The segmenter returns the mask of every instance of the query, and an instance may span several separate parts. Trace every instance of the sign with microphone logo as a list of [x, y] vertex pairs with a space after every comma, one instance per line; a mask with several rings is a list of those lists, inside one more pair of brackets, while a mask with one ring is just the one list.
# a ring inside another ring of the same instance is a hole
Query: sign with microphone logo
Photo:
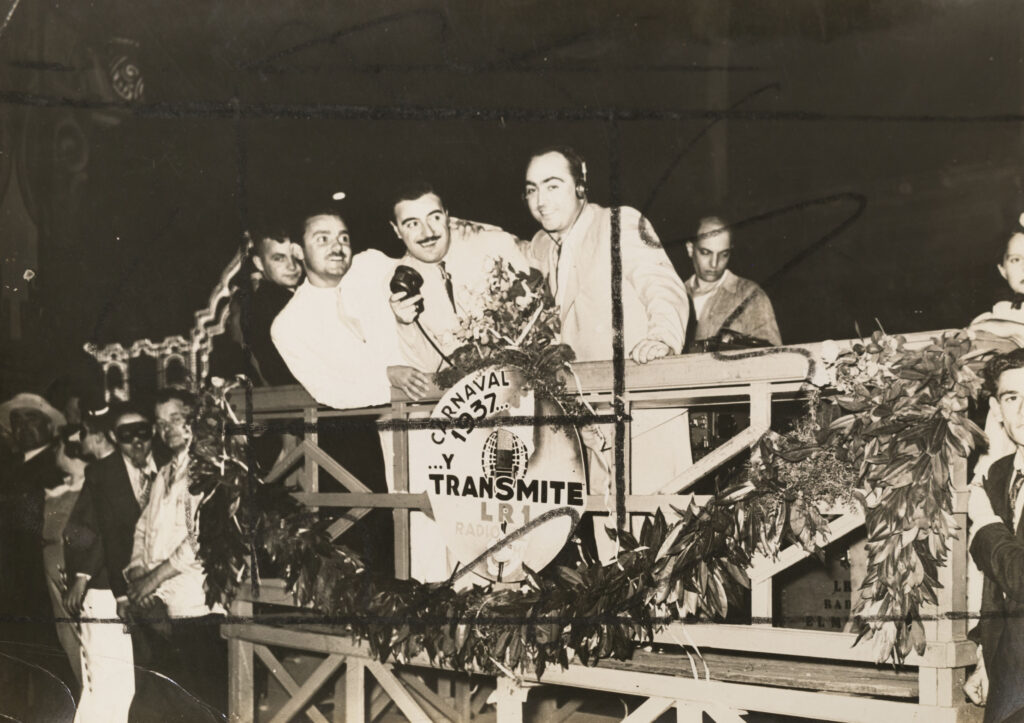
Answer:
[[461, 568], [495, 582], [516, 582], [525, 578], [525, 566], [537, 571], [549, 563], [565, 544], [586, 508], [586, 485], [581, 442], [575, 427], [561, 419], [564, 413], [557, 401], [538, 396], [524, 386], [522, 373], [514, 367], [491, 367], [465, 377], [446, 392], [432, 412], [432, 418], [444, 422], [437, 428], [410, 431], [410, 487], [426, 489], [440, 536]]

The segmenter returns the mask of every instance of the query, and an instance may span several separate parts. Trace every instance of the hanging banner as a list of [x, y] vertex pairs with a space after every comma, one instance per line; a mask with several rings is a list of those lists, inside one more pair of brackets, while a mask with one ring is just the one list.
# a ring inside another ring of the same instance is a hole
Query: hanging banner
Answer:
[[586, 507], [586, 487], [581, 442], [574, 427], [536, 419], [562, 416], [563, 410], [555, 400], [537, 399], [532, 390], [524, 390], [522, 373], [513, 367], [485, 369], [467, 376], [445, 393], [430, 416], [445, 423], [437, 428], [410, 431], [410, 481], [412, 489], [426, 489], [439, 532], [456, 561], [490, 581], [514, 582], [525, 578], [524, 565], [536, 571], [548, 564], [565, 544]]

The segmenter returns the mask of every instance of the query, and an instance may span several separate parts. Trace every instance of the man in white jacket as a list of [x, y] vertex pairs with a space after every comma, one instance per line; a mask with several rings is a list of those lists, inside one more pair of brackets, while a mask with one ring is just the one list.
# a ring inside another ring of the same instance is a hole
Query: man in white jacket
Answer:
[[[683, 350], [690, 307], [687, 292], [649, 221], [636, 209], [629, 207], [606, 208], [588, 200], [586, 162], [574, 149], [556, 145], [533, 154], [526, 170], [524, 196], [530, 211], [541, 227], [525, 250], [529, 262], [544, 273], [560, 310], [562, 341], [572, 347], [578, 361], [613, 360], [613, 338], [622, 334], [624, 355], [640, 365]], [[653, 494], [692, 463], [689, 441], [689, 419], [685, 409], [652, 409], [632, 411], [631, 491], [635, 494]], [[597, 434], [593, 425], [581, 431], [590, 457], [588, 480], [591, 494], [605, 494], [611, 489], [613, 426], [603, 424]], [[594, 536], [602, 559], [612, 556], [615, 544], [599, 530]], [[615, 324], [613, 275], [619, 275], [620, 324]], [[618, 252], [613, 259], [613, 242], [617, 238]], [[602, 524], [614, 525], [614, 518]]]
[[191, 393], [169, 388], [158, 395], [155, 410], [157, 431], [173, 456], [158, 472], [136, 526], [131, 560], [124, 573], [128, 583], [127, 596], [134, 609], [145, 611], [144, 617], [151, 621], [160, 619], [165, 611], [170, 622], [164, 625], [147, 623], [154, 655], [153, 668], [214, 709], [225, 713], [227, 696], [227, 669], [226, 646], [218, 633], [224, 610], [219, 604], [207, 605], [204, 587], [206, 577], [198, 556], [199, 507], [202, 495], [190, 493], [189, 446], [192, 438], [191, 419], [197, 404]]

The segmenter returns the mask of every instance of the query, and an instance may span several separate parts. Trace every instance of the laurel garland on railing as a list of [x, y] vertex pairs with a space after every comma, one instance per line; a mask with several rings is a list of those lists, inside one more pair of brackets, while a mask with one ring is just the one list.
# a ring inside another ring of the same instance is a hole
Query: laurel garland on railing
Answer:
[[875, 333], [870, 339], [837, 356], [831, 364], [831, 386], [839, 393], [829, 399], [844, 413], [831, 423], [825, 443], [858, 468], [859, 481], [854, 493], [864, 508], [868, 559], [867, 574], [853, 612], [861, 638], [875, 638], [878, 660], [893, 656], [898, 662], [912, 650], [923, 653], [925, 642], [921, 611], [925, 603], [937, 604], [938, 567], [946, 564], [949, 544], [958, 529], [952, 513], [952, 470], [956, 457], [967, 458], [976, 445], [984, 442], [984, 434], [968, 417], [970, 402], [978, 397], [982, 386], [974, 368], [981, 359], [966, 330], [942, 334], [922, 349], [908, 349], [903, 338]]
[[331, 542], [326, 528], [330, 525], [293, 499], [284, 482], [265, 483], [245, 465], [245, 437], [238, 433], [227, 396], [243, 382], [213, 384], [201, 392], [192, 450], [192, 491], [214, 492], [200, 512], [199, 552], [207, 577], [207, 600], [230, 604], [243, 582], [260, 579], [256, 561], [281, 573], [296, 600], [355, 637], [364, 640], [379, 659], [407, 660], [424, 651], [430, 658], [457, 669], [474, 669], [499, 674], [542, 673], [548, 664], [568, 665], [574, 658], [589, 665], [604, 657], [628, 658], [638, 643], [651, 640], [655, 628], [686, 614], [686, 593], [694, 600], [689, 611], [724, 617], [736, 586], [749, 584], [744, 569], [750, 563], [731, 501], [716, 501], [678, 511], [681, 519], [670, 525], [660, 511], [644, 523], [638, 540], [627, 532], [618, 532], [620, 552], [612, 565], [585, 558], [572, 567], [556, 565], [530, 575], [518, 588], [474, 587], [457, 591], [449, 585], [400, 580], [368, 572], [355, 554]]
[[[827, 359], [832, 385], [810, 399], [808, 415], [785, 433], [768, 432], [758, 444], [738, 479], [701, 507], [691, 503], [671, 525], [660, 511], [644, 522], [638, 540], [626, 531], [608, 531], [619, 540], [617, 560], [605, 565], [589, 558], [533, 573], [517, 589], [478, 587], [456, 591], [449, 584], [427, 584], [370, 574], [355, 554], [330, 542], [325, 521], [293, 499], [283, 482], [263, 483], [258, 472], [247, 468], [246, 442], [227, 396], [245, 382], [211, 384], [200, 396], [192, 454], [192, 490], [214, 493], [200, 515], [200, 555], [207, 573], [207, 600], [229, 603], [244, 580], [259, 580], [259, 566], [270, 566], [285, 579], [295, 599], [366, 642], [378, 659], [409, 659], [422, 652], [452, 668], [513, 674], [577, 660], [589, 665], [604, 657], [627, 658], [661, 626], [691, 615], [721, 620], [748, 581], [746, 571], [755, 550], [772, 556], [789, 543], [820, 554], [828, 524], [819, 507], [848, 504], [854, 495], [864, 508], [868, 533], [868, 573], [854, 611], [861, 637], [876, 639], [878, 660], [901, 658], [924, 644], [921, 606], [936, 599], [937, 567], [945, 563], [949, 540], [956, 532], [951, 513], [950, 469], [956, 456], [967, 456], [982, 434], [967, 417], [968, 403], [979, 392], [979, 381], [967, 362], [971, 343], [963, 331], [944, 335], [924, 349], [909, 350], [900, 338], [879, 334]], [[539, 312], [528, 302], [517, 307], [533, 320], [534, 345], [497, 353], [486, 352], [487, 340], [464, 353], [458, 375], [497, 361], [532, 370], [528, 376], [539, 392], [566, 399], [561, 373], [571, 356], [554, 342], [547, 298]]]

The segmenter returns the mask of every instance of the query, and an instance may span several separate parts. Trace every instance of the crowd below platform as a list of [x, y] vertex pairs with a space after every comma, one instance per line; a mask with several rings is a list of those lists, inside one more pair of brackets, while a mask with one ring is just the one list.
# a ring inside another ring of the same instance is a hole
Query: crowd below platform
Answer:
[[[524, 199], [540, 229], [527, 241], [488, 224], [455, 218], [435, 188], [419, 182], [394, 195], [390, 225], [407, 252], [398, 260], [373, 249], [354, 254], [344, 215], [332, 206], [314, 208], [291, 219], [249, 228], [253, 280], [243, 279], [234, 295], [229, 334], [241, 352], [240, 361], [222, 362], [219, 371], [243, 372], [258, 385], [301, 384], [317, 402], [336, 409], [389, 405], [392, 387], [420, 400], [459, 345], [464, 318], [480, 296], [495, 260], [540, 277], [558, 309], [562, 341], [572, 347], [578, 361], [612, 360], [617, 330], [626, 356], [638, 364], [681, 353], [783, 344], [771, 302], [759, 285], [728, 270], [733, 249], [729, 223], [716, 216], [703, 217], [686, 246], [694, 274], [684, 281], [676, 272], [651, 223], [636, 208], [606, 208], [588, 199], [586, 163], [571, 147], [549, 147], [530, 157], [524, 179]], [[75, 721], [216, 720], [226, 712], [226, 650], [218, 629], [225, 610], [206, 601], [197, 537], [202, 498], [189, 492], [190, 417], [197, 405], [189, 391], [165, 388], [150, 403], [108, 403], [95, 391], [82, 391], [62, 412], [40, 394], [20, 393], [0, 407], [4, 454], [0, 506], [0, 653], [55, 672], [75, 693], [70, 715]], [[1024, 547], [1021, 484], [1024, 472], [1024, 351], [1007, 353], [990, 366], [991, 415], [986, 430], [991, 443], [971, 495], [972, 553], [985, 579], [978, 634], [985, 656], [965, 689], [973, 701], [989, 703], [985, 720], [1024, 720]], [[374, 416], [321, 436], [319, 445], [375, 493], [393, 490], [391, 434], [378, 432]], [[656, 417], [665, 410], [637, 410], [633, 424], [658, 429], [659, 464], [672, 474], [692, 462], [686, 414]], [[394, 560], [390, 510], [379, 509], [340, 538], [376, 570], [387, 571]], [[974, 334], [1024, 347], [1024, 311], [1017, 300], [1002, 303], [973, 322]], [[585, 437], [590, 492], [599, 495], [611, 483], [613, 428], [604, 425]], [[1024, 227], [1013, 231], [998, 267], [1012, 291], [1024, 300]], [[51, 702], [27, 695], [0, 702], [0, 715], [33, 721]], [[413, 574], [425, 580], [444, 579], [443, 557], [425, 545], [413, 555]], [[253, 444], [260, 469], [269, 471], [287, 440], [267, 435]], [[612, 268], [620, 279], [621, 325], [613, 324]], [[428, 525], [414, 516], [413, 539]]]

